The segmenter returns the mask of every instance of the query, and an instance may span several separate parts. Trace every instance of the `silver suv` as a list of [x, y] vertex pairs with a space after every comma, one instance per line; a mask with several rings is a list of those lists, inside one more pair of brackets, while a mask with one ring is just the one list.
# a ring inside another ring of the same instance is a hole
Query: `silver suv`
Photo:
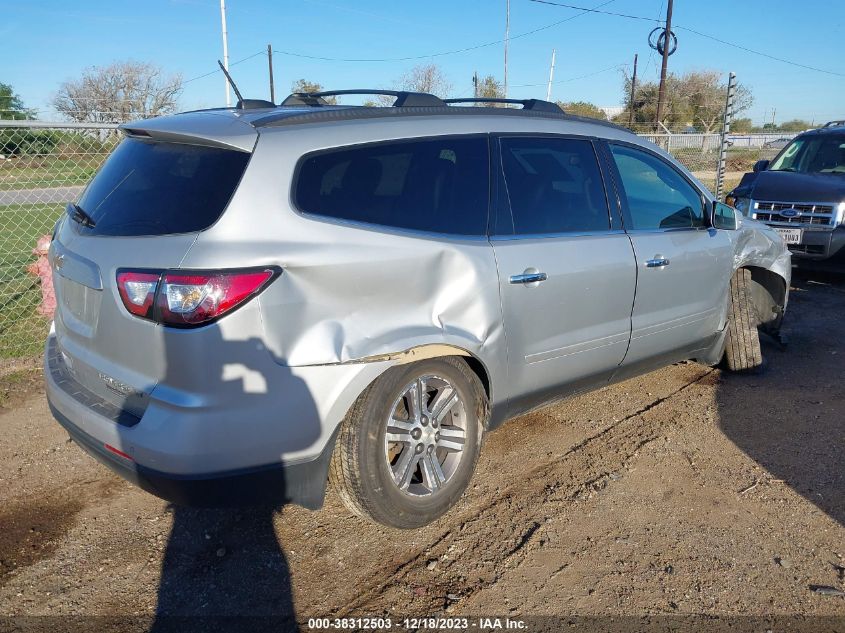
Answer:
[[429, 523], [456, 503], [471, 479], [485, 432], [528, 409], [686, 359], [747, 371], [762, 364], [758, 328], [777, 333], [787, 303], [790, 255], [774, 231], [714, 201], [710, 193], [667, 153], [620, 127], [566, 114], [553, 104], [530, 99], [497, 107], [463, 106], [421, 93], [396, 93], [393, 107], [329, 106], [323, 98], [340, 92], [290, 95], [281, 106], [249, 100], [234, 108], [193, 112], [123, 125], [124, 139], [56, 228], [50, 253], [59, 305], [46, 347], [46, 386], [52, 413], [82, 447], [118, 473], [156, 495], [184, 504], [252, 503], [271, 499], [320, 508], [329, 479], [352, 511], [386, 525], [409, 528]]

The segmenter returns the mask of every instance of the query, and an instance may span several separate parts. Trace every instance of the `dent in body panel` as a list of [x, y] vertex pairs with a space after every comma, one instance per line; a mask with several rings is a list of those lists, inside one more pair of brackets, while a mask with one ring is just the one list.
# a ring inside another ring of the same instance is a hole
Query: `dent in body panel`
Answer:
[[[329, 262], [325, 245], [315, 244], [303, 247], [303, 261], [289, 263], [280, 278], [259, 298], [266, 321], [270, 324], [267, 334], [269, 346], [276, 357], [293, 366], [334, 364], [365, 360], [387, 360], [407, 362], [437, 355], [461, 353], [483, 357], [500, 341], [502, 328], [498, 300], [498, 279], [489, 244], [485, 240], [462, 243], [384, 235], [384, 242], [376, 249], [361, 243], [333, 244]], [[323, 254], [316, 258], [306, 255], [307, 251]]]
[[751, 271], [750, 298], [754, 315], [760, 329], [780, 340], [780, 329], [788, 301], [791, 278], [791, 253], [774, 230], [764, 224], [741, 216], [738, 230], [733, 232], [734, 236], [735, 256], [734, 269], [747, 268]]
[[741, 216], [737, 231], [730, 232], [734, 239], [734, 270], [751, 265], [769, 270], [777, 274], [785, 280], [787, 289], [791, 280], [791, 254], [775, 231], [766, 225], [746, 217]]

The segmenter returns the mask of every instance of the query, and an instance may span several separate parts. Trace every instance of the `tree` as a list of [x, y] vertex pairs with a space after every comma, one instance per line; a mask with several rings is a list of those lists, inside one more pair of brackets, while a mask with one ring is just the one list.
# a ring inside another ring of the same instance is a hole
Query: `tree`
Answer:
[[[717, 71], [704, 70], [688, 72], [682, 75], [671, 73], [667, 76], [663, 117], [662, 123], [669, 129], [680, 130], [691, 124], [704, 133], [713, 133], [721, 130], [726, 97], [727, 85], [722, 80], [723, 75]], [[656, 116], [659, 85], [654, 82], [639, 83], [632, 105], [630, 96], [631, 80], [627, 75], [624, 80], [625, 110], [613, 120], [627, 124], [633, 107], [635, 124], [653, 124]], [[750, 89], [738, 83], [734, 99], [734, 114], [740, 113], [748, 109], [754, 102]]]
[[[17, 156], [27, 153], [37, 153], [44, 148], [44, 143], [52, 140], [50, 132], [15, 129], [0, 129], [0, 157]], [[0, 82], [0, 120], [23, 120], [35, 118], [36, 112], [25, 107], [22, 100], [14, 91], [11, 85]]]
[[165, 76], [160, 68], [150, 63], [125, 61], [102, 67], [92, 67], [85, 71], [80, 79], [66, 82], [61, 85], [53, 103], [56, 110], [71, 120], [81, 122], [123, 122], [134, 119], [152, 117], [176, 111], [178, 97], [182, 90], [182, 79], [180, 74]]
[[747, 133], [751, 132], [754, 127], [751, 119], [746, 117], [737, 119], [731, 122], [731, 131], [739, 133]]
[[478, 98], [504, 98], [504, 89], [502, 84], [491, 75], [487, 75], [478, 82]]
[[[693, 125], [705, 133], [711, 133], [715, 131], [721, 131], [725, 106], [727, 84], [721, 83], [722, 74], [717, 71], [693, 71], [682, 76], [680, 83], [683, 98], [687, 100], [689, 113]], [[734, 115], [747, 110], [753, 104], [753, 98], [748, 88], [737, 83], [733, 101], [733, 109]]]
[[0, 119], [5, 120], [24, 120], [34, 118], [35, 112], [25, 107], [21, 99], [14, 91], [11, 85], [0, 82]]
[[[305, 93], [316, 92], [320, 92], [323, 90], [323, 86], [319, 83], [306, 81], [308, 80], [303, 78], [293, 82], [291, 89], [292, 93], [305, 92]], [[336, 105], [338, 102], [337, 97], [331, 96], [333, 97], [324, 97], [324, 100], [331, 105]]]
[[[632, 104], [631, 99], [631, 78], [626, 76], [624, 81], [625, 107], [624, 111], [614, 117], [614, 121], [626, 126], [631, 118], [631, 112], [633, 108], [633, 128], [653, 127], [656, 116], [656, 108], [658, 96], [658, 84], [651, 82], [645, 82], [639, 83]], [[663, 122], [668, 128], [680, 123], [679, 127], [685, 126], [688, 121], [678, 88], [678, 77], [670, 73], [667, 77], [666, 99]]]
[[607, 116], [604, 111], [593, 103], [581, 101], [566, 103], [560, 102], [556, 102], [566, 113], [575, 115], [603, 120], [607, 121]]
[[784, 131], [796, 132], [800, 132], [809, 129], [813, 127], [811, 123], [804, 120], [798, 119], [794, 119], [780, 124], [777, 128]]
[[400, 90], [431, 93], [438, 96], [445, 97], [451, 92], [452, 86], [438, 66], [433, 64], [419, 65], [413, 68], [402, 76], [397, 83]]
[[[439, 67], [433, 64], [416, 66], [394, 81], [394, 90], [430, 93], [439, 96], [444, 97], [451, 92], [452, 87]], [[378, 95], [376, 99], [379, 106], [391, 106], [395, 101], [395, 97], [388, 95]]]

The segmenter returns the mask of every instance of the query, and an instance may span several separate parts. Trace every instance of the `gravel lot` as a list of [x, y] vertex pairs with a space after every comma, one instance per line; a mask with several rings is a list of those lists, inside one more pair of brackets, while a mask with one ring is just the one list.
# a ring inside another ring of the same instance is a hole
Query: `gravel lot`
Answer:
[[[349, 515], [331, 492], [324, 510], [314, 513], [298, 508], [229, 511], [176, 509], [118, 479], [81, 452], [51, 418], [38, 384], [19, 383], [0, 420], [0, 616], [110, 615], [141, 617], [116, 624], [114, 630], [163, 624], [155, 615], [288, 615], [303, 623], [314, 616], [418, 616], [423, 615], [596, 616], [694, 614], [706, 616], [801, 616], [799, 630], [845, 630], [845, 596], [811, 589], [817, 585], [845, 590], [845, 339], [842, 335], [845, 289], [842, 278], [797, 278], [786, 322], [787, 348], [765, 344], [766, 372], [741, 377], [692, 363], [681, 364], [525, 415], [487, 437], [473, 486], [456, 509], [428, 528], [405, 533], [377, 527]], [[0, 631], [44, 625], [55, 630], [82, 622], [71, 618], [22, 620], [0, 618]]]

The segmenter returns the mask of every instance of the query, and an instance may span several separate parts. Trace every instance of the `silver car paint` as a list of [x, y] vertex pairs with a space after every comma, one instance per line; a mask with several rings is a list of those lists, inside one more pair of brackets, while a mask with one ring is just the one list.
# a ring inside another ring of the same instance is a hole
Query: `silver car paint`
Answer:
[[[71, 358], [138, 391], [146, 399], [143, 422], [127, 430], [84, 408], [47, 378], [48, 395], [55, 406], [91, 435], [126, 451], [139, 461], [171, 473], [208, 472], [311, 459], [322, 451], [354, 400], [380, 374], [405, 359], [402, 352], [468, 354], [480, 360], [489, 377], [494, 417], [499, 420], [520, 409], [508, 409], [508, 401], [588, 376], [589, 387], [609, 380], [626, 355], [636, 279], [643, 276], [641, 257], [627, 234], [500, 241], [461, 239], [324, 220], [297, 212], [290, 198], [295, 165], [303, 154], [320, 149], [389, 139], [475, 133], [562, 133], [628, 141], [657, 151], [694, 181], [693, 177], [664, 152], [620, 129], [583, 122], [508, 116], [442, 116], [357, 120], [259, 129], [257, 137], [247, 117], [226, 111], [182, 115], [127, 125], [166, 140], [198, 134], [204, 141], [255, 152], [228, 209], [214, 226], [198, 234], [149, 238], [82, 238], [66, 223], [60, 228], [56, 248], [95, 260], [103, 290], [89, 288], [92, 300], [99, 301], [99, 317], [94, 324], [76, 324], [61, 297], [55, 337]], [[691, 338], [724, 329], [727, 284], [732, 270], [741, 265], [761, 266], [789, 279], [789, 255], [778, 236], [745, 219], [738, 231], [700, 231], [697, 238], [719, 240], [719, 248], [675, 269], [697, 273], [695, 289], [684, 276], [648, 270], [662, 276], [659, 290], [637, 289], [635, 294], [665, 298], [666, 313], [634, 330], [644, 341], [637, 354], [647, 358], [666, 345], [666, 331]], [[127, 315], [113, 286], [117, 267], [225, 268], [272, 264], [280, 266], [284, 273], [259, 297], [215, 324], [195, 330], [171, 330]], [[534, 288], [508, 285], [508, 276], [539, 265], [548, 268], [553, 281]], [[680, 254], [692, 234], [658, 232], [645, 252], [675, 247]], [[692, 303], [680, 317], [698, 323], [698, 329], [665, 327], [680, 316], [671, 310], [673, 296], [688, 297]], [[88, 388], [105, 389], [83, 375]], [[602, 322], [609, 309], [615, 318]], [[567, 301], [559, 293], [578, 295]], [[694, 290], [705, 293], [697, 303]]]

